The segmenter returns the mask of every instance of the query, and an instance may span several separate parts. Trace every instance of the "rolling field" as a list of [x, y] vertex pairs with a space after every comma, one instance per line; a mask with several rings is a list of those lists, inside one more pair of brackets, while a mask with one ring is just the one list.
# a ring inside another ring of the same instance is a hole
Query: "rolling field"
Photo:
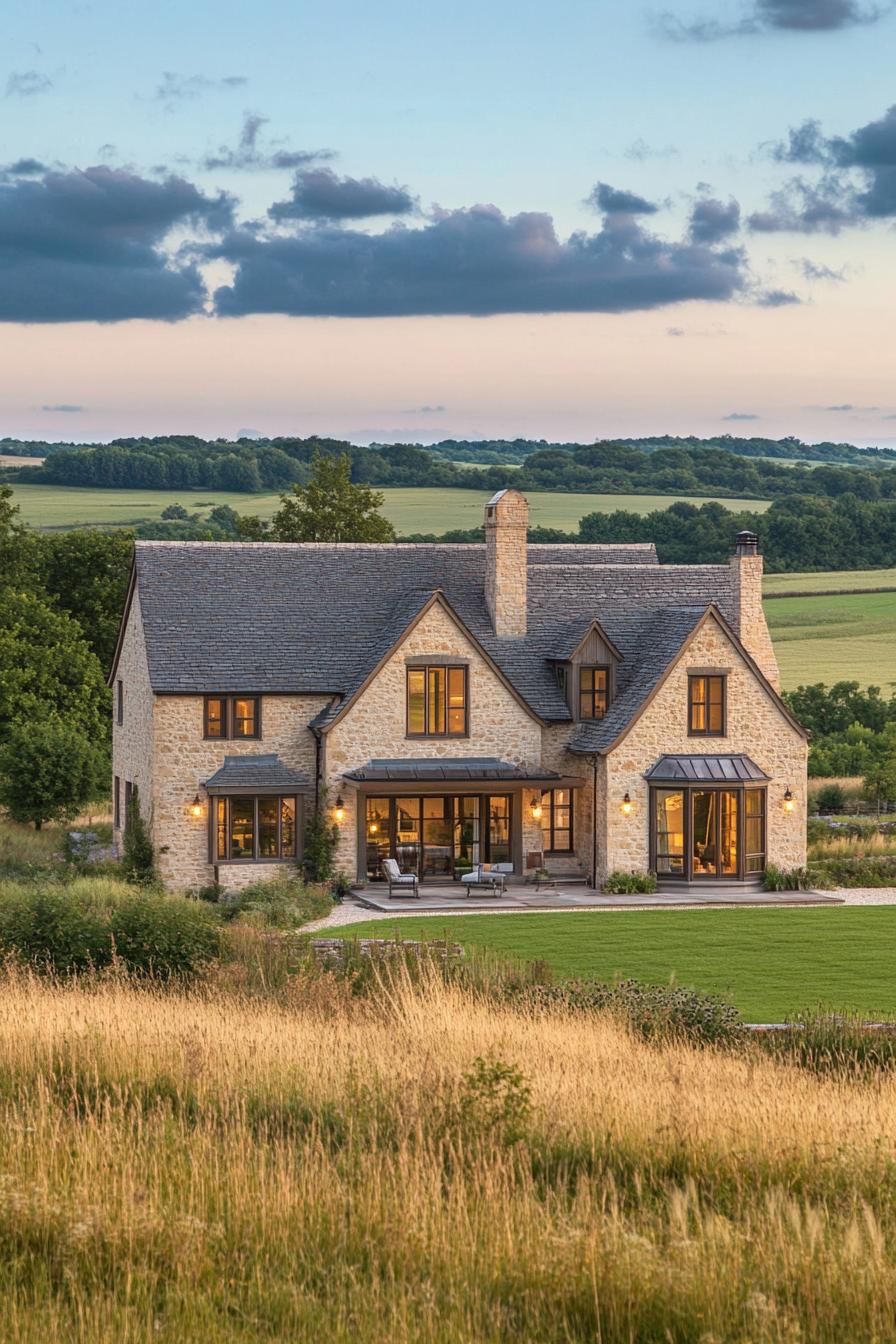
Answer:
[[766, 597], [780, 594], [802, 594], [858, 591], [891, 588], [896, 589], [896, 568], [766, 575], [763, 586]]
[[[765, 610], [781, 671], [783, 687], [788, 690], [802, 684], [851, 680], [880, 686], [886, 694], [896, 683], [896, 591], [876, 593], [849, 592], [828, 596], [792, 596], [766, 601]], [[815, 581], [835, 576], [813, 575]]]
[[393, 936], [397, 928], [400, 938], [440, 938], [529, 960], [546, 959], [558, 977], [633, 978], [652, 983], [675, 981], [730, 998], [749, 1022], [779, 1022], [801, 1010], [824, 1006], [858, 1010], [872, 1015], [896, 1013], [896, 982], [892, 973], [896, 948], [896, 906], [854, 907], [538, 914], [382, 919], [327, 931], [329, 936]]
[[[14, 495], [24, 521], [38, 528], [63, 529], [87, 525], [125, 526], [156, 520], [168, 504], [181, 503], [190, 512], [204, 512], [223, 503], [243, 513], [270, 518], [279, 507], [280, 492], [253, 494], [207, 490], [116, 490], [15, 484]], [[386, 488], [384, 512], [400, 534], [435, 532], [480, 526], [488, 493], [460, 489]], [[583, 515], [595, 511], [610, 512], [621, 509], [643, 513], [665, 508], [680, 498], [699, 504], [711, 501], [686, 496], [543, 493], [530, 493], [531, 523], [573, 530]], [[769, 501], [730, 499], [720, 501], [732, 509], [766, 510]]]

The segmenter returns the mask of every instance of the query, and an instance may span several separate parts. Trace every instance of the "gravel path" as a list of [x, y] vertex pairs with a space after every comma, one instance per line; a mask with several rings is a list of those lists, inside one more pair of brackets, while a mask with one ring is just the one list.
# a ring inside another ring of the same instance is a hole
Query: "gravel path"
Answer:
[[[457, 912], [435, 911], [395, 910], [386, 917], [352, 900], [347, 900], [335, 906], [327, 917], [303, 926], [304, 931], [310, 932], [344, 926], [379, 918], [430, 917], [443, 919], [454, 916]], [[883, 905], [896, 904], [896, 888], [866, 888], [836, 889], [825, 894], [840, 897], [847, 905]], [[496, 907], [487, 911], [475, 910], [461, 912], [464, 918], [481, 914], [515, 914], [560, 913], [556, 908], [546, 907], [541, 911], [503, 909]], [[612, 907], [581, 907], [577, 909], [566, 909], [563, 913], [577, 914], [586, 913], [629, 913], [629, 910]], [[711, 908], [706, 906], [677, 906], [676, 909]]]

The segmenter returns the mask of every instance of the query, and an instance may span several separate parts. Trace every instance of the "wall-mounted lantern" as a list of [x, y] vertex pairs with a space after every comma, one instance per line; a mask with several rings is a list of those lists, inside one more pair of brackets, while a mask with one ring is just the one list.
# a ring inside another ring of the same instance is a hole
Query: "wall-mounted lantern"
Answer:
[[192, 803], [189, 806], [189, 812], [192, 817], [198, 819], [203, 816], [204, 808], [198, 792], [197, 792]]
[[792, 812], [794, 809], [795, 803], [793, 794], [789, 786], [788, 786], [783, 796], [783, 807], [786, 812]]
[[341, 795], [338, 795], [336, 799], [334, 811], [334, 817], [337, 824], [341, 825], [345, 818], [345, 806], [344, 801]]
[[540, 794], [535, 794], [530, 804], [530, 812], [533, 820], [540, 820], [543, 812], [541, 798]]
[[629, 793], [627, 790], [621, 804], [621, 811], [623, 815], [628, 816], [631, 814], [633, 804]]

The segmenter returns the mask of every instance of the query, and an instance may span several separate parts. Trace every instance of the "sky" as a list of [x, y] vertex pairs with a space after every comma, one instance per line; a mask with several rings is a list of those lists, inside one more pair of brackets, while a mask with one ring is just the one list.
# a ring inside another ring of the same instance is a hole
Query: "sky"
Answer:
[[525, 437], [564, 441], [659, 434], [740, 435], [896, 444], [896, 234], [896, 6], [887, 0], [672, 0], [649, 7], [632, 0], [441, 0], [288, 0], [158, 0], [154, 6], [6, 0], [0, 57], [0, 436], [84, 441], [162, 433], [328, 435], [362, 441]]

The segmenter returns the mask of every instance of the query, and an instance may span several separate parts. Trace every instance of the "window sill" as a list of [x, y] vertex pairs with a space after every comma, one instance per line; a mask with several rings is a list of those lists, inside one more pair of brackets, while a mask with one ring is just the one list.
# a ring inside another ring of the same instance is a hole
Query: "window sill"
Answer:
[[221, 858], [209, 860], [219, 866], [226, 866], [286, 864], [296, 865], [298, 861], [295, 856], [280, 858], [273, 858], [269, 857], [259, 858], [231, 858], [227, 859]]

